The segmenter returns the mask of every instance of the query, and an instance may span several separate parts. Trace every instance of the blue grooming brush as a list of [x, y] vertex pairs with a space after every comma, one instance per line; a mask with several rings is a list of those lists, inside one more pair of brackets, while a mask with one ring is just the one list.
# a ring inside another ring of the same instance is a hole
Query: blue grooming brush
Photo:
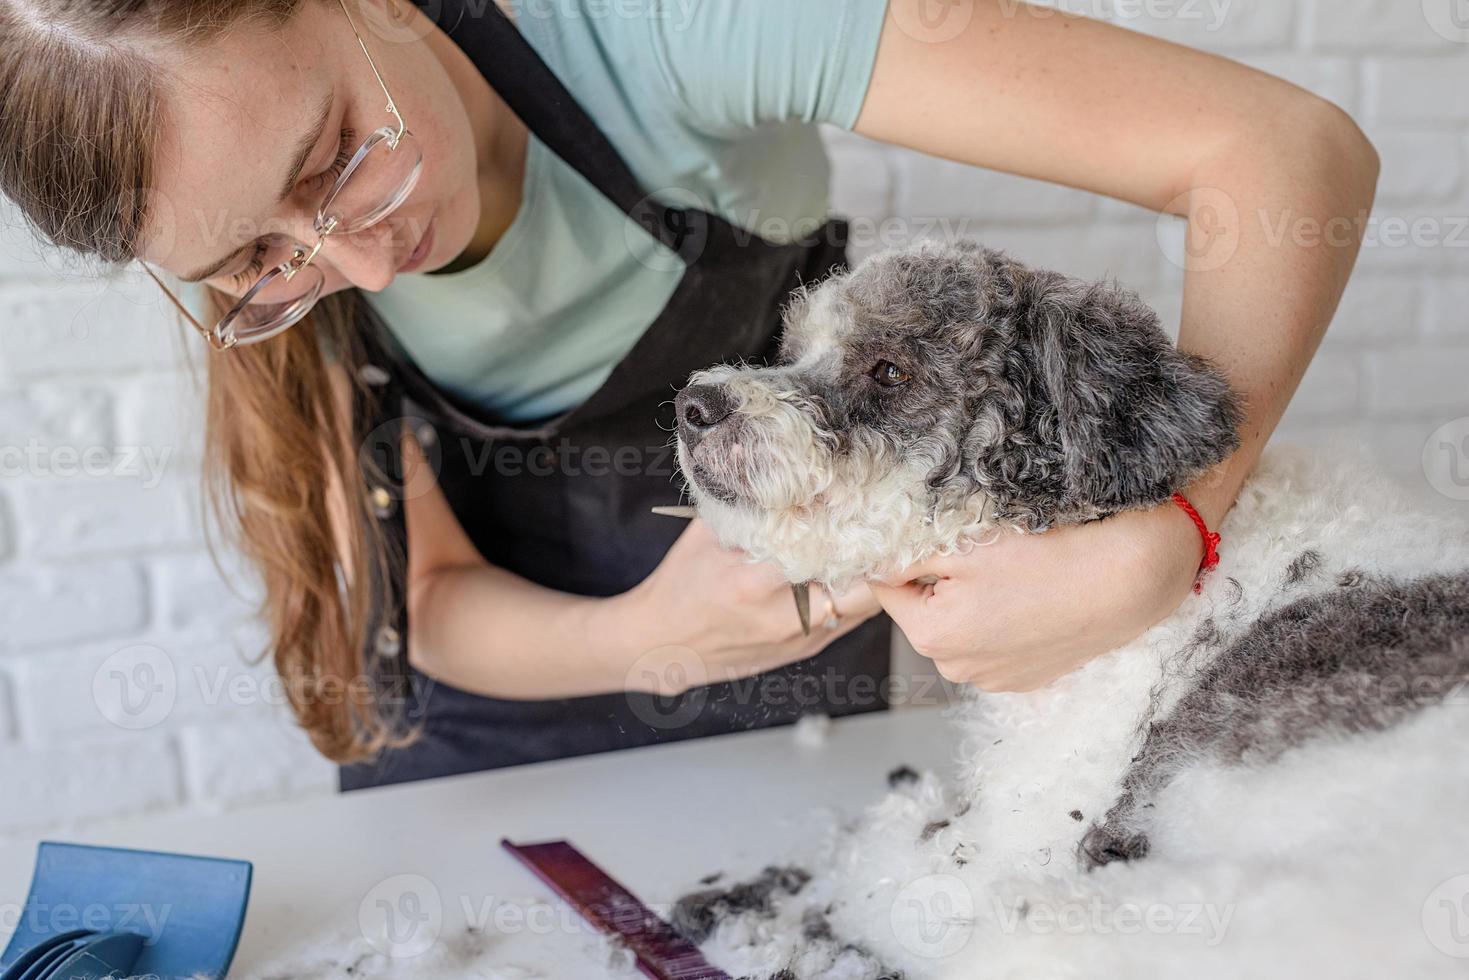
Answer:
[[[34, 967], [43, 960], [48, 961], [58, 948], [73, 946], [77, 941], [96, 934], [88, 930], [74, 930], [52, 935], [26, 949], [11, 961], [0, 976], [0, 980], [23, 980]], [[5, 956], [8, 962], [10, 953], [9, 948]]]
[[[90, 937], [58, 961], [53, 970], [37, 976], [48, 976], [64, 980], [98, 980], [118, 976], [118, 971], [125, 968], [119, 964], [136, 964], [144, 942], [144, 937], [137, 933], [118, 931]], [[126, 967], [131, 970], [136, 971], [136, 967]]]
[[83, 936], [52, 944], [46, 944], [24, 969], [16, 971], [14, 980], [38, 980], [52, 975], [56, 967], [84, 944], [87, 937]]
[[253, 869], [248, 862], [155, 852], [50, 842], [40, 843], [31, 888], [14, 934], [0, 960], [0, 980], [88, 980], [110, 976], [150, 975], [165, 980], [186, 980], [197, 976], [224, 978], [233, 958], [243, 925]]

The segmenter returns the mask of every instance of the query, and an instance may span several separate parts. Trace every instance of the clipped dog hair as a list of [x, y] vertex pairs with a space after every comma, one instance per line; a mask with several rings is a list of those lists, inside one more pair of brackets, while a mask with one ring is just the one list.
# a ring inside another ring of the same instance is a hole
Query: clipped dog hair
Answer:
[[[1422, 507], [1368, 467], [1269, 446], [1221, 526], [1220, 563], [1173, 612], [1141, 635], [1032, 693], [953, 692], [957, 771], [948, 777], [895, 769], [887, 796], [799, 857], [798, 889], [732, 869], [732, 885], [691, 893], [675, 920], [729, 974], [769, 980], [1012, 977], [1462, 976], [1469, 821], [1469, 524]], [[831, 584], [890, 572], [996, 531], [1036, 532], [1161, 503], [1237, 449], [1242, 407], [1217, 370], [1170, 344], [1153, 312], [1128, 290], [1029, 268], [996, 251], [961, 242], [929, 243], [876, 256], [799, 294], [789, 306], [779, 363], [766, 367], [718, 367], [697, 374], [676, 401], [680, 461], [699, 511], [722, 541], [779, 565], [792, 580]]]

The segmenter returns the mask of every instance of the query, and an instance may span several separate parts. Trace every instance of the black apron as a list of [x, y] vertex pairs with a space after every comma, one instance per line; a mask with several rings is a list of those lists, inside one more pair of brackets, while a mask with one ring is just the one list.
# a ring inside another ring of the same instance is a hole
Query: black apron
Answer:
[[774, 355], [782, 308], [792, 290], [844, 266], [847, 224], [834, 218], [803, 242], [775, 244], [703, 210], [665, 207], [643, 190], [615, 149], [494, 1], [428, 0], [441, 25], [535, 136], [627, 214], [629, 220], [676, 252], [686, 267], [680, 284], [660, 314], [597, 391], [573, 410], [539, 424], [510, 425], [429, 381], [367, 304], [360, 304], [369, 362], [360, 373], [371, 387], [353, 405], [364, 433], [363, 474], [392, 549], [387, 583], [374, 574], [379, 610], [365, 653], [368, 674], [380, 680], [379, 696], [421, 733], [416, 743], [340, 769], [341, 788], [352, 789], [789, 723], [810, 712], [836, 716], [887, 708], [891, 623], [881, 615], [841, 638], [816, 657], [745, 680], [693, 688], [677, 698], [631, 692], [552, 700], [520, 701], [480, 697], [427, 678], [408, 663], [406, 606], [403, 600], [407, 542], [401, 499], [403, 475], [398, 437], [404, 422], [417, 433], [455, 515], [486, 561], [545, 586], [591, 597], [624, 593], [651, 573], [687, 523], [649, 513], [652, 505], [680, 503], [680, 481], [671, 447], [672, 395], [693, 371], [731, 359], [768, 360]]

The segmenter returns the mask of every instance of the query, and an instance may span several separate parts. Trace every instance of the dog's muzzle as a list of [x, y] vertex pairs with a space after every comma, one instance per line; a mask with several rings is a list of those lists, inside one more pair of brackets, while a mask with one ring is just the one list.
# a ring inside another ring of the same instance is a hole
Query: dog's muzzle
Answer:
[[737, 489], [744, 482], [739, 474], [741, 448], [738, 444], [742, 417], [737, 410], [737, 398], [722, 384], [692, 384], [679, 392], [675, 399], [678, 438], [686, 457], [685, 474], [708, 495], [727, 503], [733, 503], [739, 496]]
[[679, 436], [688, 449], [692, 450], [730, 418], [734, 408], [734, 400], [722, 385], [708, 384], [697, 384], [686, 387], [678, 393], [674, 402]]

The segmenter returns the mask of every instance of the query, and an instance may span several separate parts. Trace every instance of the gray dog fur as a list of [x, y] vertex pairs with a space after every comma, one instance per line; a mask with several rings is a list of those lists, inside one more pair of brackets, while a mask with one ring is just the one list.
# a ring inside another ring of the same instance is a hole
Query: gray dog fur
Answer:
[[[889, 572], [929, 555], [960, 550], [977, 535], [996, 529], [1035, 532], [1160, 503], [1237, 449], [1242, 406], [1217, 369], [1171, 344], [1154, 313], [1131, 291], [1034, 269], [972, 242], [926, 244], [882, 254], [797, 295], [788, 309], [780, 360], [772, 366], [721, 366], [697, 374], [677, 399], [679, 454], [692, 499], [721, 540], [781, 565], [793, 581], [836, 583]], [[1385, 730], [1469, 681], [1469, 576], [1459, 573], [1407, 578], [1324, 570], [1322, 554], [1306, 549], [1282, 571], [1277, 602], [1253, 597], [1254, 620], [1236, 623], [1233, 637], [1208, 617], [1170, 660], [1168, 690], [1159, 689], [1138, 725], [1138, 750], [1120, 779], [1115, 805], [1081, 834], [1074, 857], [1082, 870], [1147, 856], [1152, 800], [1183, 768], [1201, 763], [1262, 765], [1317, 736]], [[1232, 578], [1220, 586], [1225, 599], [1240, 586]]]

